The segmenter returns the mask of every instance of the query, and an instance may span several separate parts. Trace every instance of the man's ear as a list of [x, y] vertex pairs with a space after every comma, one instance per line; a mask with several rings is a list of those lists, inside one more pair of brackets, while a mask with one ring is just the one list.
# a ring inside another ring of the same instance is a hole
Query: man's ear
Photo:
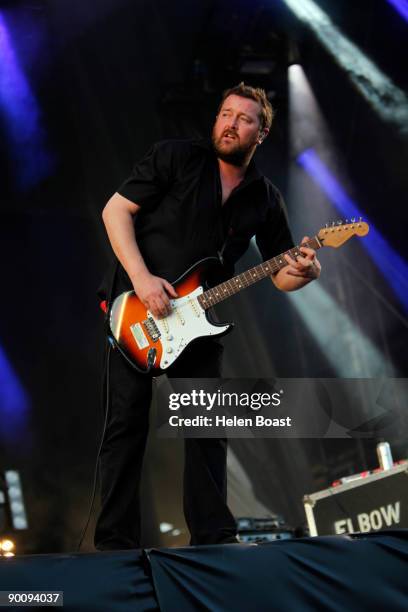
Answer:
[[258, 144], [260, 144], [264, 141], [267, 136], [269, 132], [268, 128], [264, 128], [260, 133], [260, 134], [258, 138]]

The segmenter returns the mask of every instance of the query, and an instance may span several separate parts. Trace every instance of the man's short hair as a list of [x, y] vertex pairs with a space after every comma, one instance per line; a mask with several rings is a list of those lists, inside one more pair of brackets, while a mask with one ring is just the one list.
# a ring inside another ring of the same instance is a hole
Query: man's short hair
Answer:
[[223, 92], [221, 101], [217, 112], [218, 114], [226, 98], [231, 95], [235, 95], [254, 100], [259, 103], [261, 107], [260, 116], [261, 130], [272, 127], [271, 126], [274, 114], [273, 108], [266, 95], [265, 89], [257, 88], [247, 85], [243, 81], [237, 85]]

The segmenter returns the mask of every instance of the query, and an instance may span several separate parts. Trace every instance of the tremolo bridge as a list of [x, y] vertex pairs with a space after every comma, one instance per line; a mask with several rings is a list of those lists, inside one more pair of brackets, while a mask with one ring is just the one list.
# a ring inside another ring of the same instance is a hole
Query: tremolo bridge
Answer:
[[142, 322], [143, 325], [148, 335], [151, 339], [154, 342], [158, 342], [157, 341], [161, 336], [161, 334], [156, 324], [156, 323], [152, 317], [148, 317], [147, 319]]

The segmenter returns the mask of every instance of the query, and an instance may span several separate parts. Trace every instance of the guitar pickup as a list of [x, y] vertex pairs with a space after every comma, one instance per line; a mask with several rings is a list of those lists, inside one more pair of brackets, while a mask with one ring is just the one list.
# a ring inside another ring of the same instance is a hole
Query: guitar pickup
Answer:
[[156, 323], [152, 317], [148, 317], [147, 319], [143, 321], [143, 325], [147, 333], [153, 342], [157, 342], [161, 336], [161, 334], [156, 324]]

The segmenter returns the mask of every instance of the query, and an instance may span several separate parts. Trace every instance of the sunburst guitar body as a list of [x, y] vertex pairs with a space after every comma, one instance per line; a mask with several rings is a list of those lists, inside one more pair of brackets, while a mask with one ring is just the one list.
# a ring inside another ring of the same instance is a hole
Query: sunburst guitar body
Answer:
[[171, 313], [163, 318], [157, 318], [146, 308], [133, 291], [122, 293], [113, 303], [110, 314], [110, 327], [115, 343], [126, 358], [139, 370], [145, 372], [152, 370], [158, 372], [166, 370], [173, 364], [188, 345], [198, 338], [224, 335], [232, 329], [232, 324], [219, 324], [211, 319], [209, 312], [199, 301], [204, 292], [209, 271], [220, 265], [216, 258], [208, 258], [197, 263], [172, 284], [179, 297], [170, 299]]

